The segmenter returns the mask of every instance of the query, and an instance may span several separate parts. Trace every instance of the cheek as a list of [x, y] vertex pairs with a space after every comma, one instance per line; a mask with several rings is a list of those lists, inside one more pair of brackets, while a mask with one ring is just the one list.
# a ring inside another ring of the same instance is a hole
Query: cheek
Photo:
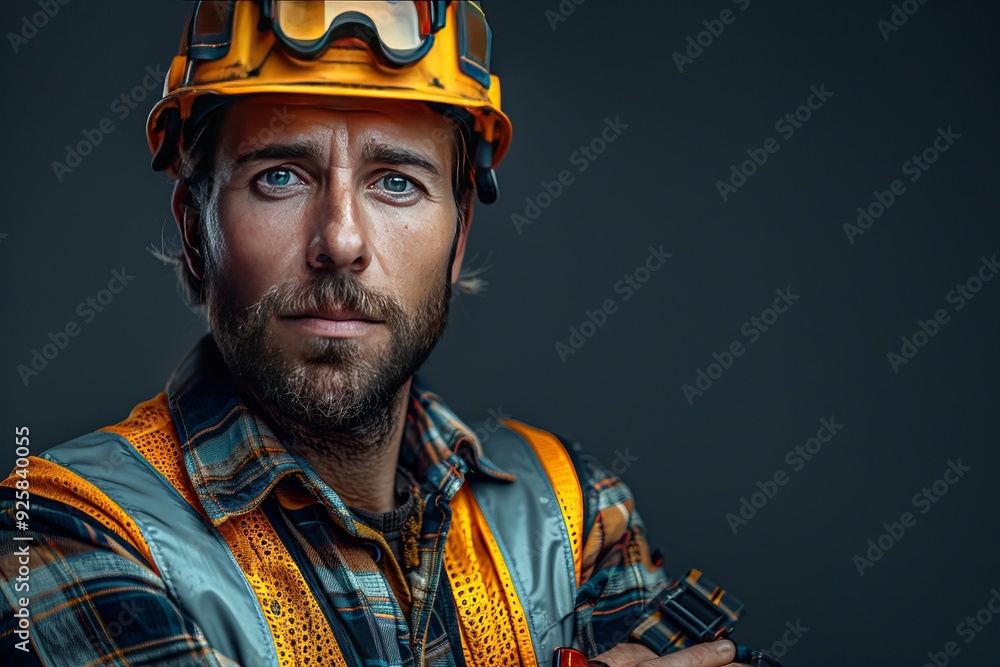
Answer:
[[295, 229], [302, 215], [297, 207], [250, 202], [239, 194], [224, 193], [220, 198], [218, 220], [221, 245], [220, 269], [225, 275], [238, 278], [228, 282], [244, 302], [256, 301], [270, 286], [287, 281], [295, 276], [295, 258], [302, 254], [297, 251]]
[[365, 217], [370, 221], [373, 263], [377, 263], [394, 289], [410, 303], [420, 302], [429, 294], [440, 289], [448, 272], [448, 261], [457, 226], [457, 212], [452, 201], [451, 206], [429, 202], [410, 207], [384, 210], [376, 205], [368, 208]]

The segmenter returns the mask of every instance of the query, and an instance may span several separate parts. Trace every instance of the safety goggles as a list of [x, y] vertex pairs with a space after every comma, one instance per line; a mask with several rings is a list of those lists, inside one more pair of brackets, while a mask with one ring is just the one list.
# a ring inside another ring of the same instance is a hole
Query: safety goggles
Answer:
[[[331, 44], [341, 38], [357, 38], [364, 41], [381, 63], [390, 68], [404, 67], [418, 62], [433, 46], [435, 33], [444, 27], [449, 4], [455, 3], [459, 69], [488, 89], [490, 85], [491, 32], [479, 2], [466, 0], [259, 0], [260, 18], [258, 29], [272, 31], [290, 55], [303, 60], [319, 59]], [[197, 60], [216, 60], [228, 52], [232, 39], [233, 2], [222, 0], [199, 0], [189, 27], [188, 57]]]
[[[410, 0], [261, 0], [262, 28], [270, 28], [292, 56], [309, 61], [321, 57], [332, 42], [344, 38], [358, 38], [365, 42], [384, 65], [391, 67], [404, 67], [418, 62], [432, 47], [435, 33], [445, 26], [448, 1]], [[490, 32], [479, 2], [457, 1], [457, 13], [460, 56], [485, 73], [488, 81], [490, 46]]]
[[339, 39], [354, 37], [364, 40], [388, 66], [399, 67], [413, 64], [425, 55], [433, 43], [433, 33], [444, 26], [445, 2], [425, 2], [381, 0], [262, 0], [261, 14], [264, 25], [272, 30], [291, 54], [300, 59], [311, 60], [321, 57], [330, 44]]

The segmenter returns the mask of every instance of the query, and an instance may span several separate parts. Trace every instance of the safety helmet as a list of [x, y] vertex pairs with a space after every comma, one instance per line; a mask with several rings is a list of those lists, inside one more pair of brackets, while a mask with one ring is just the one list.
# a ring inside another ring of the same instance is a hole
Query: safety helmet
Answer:
[[498, 192], [495, 171], [510, 145], [512, 130], [510, 119], [501, 111], [500, 79], [490, 72], [491, 32], [479, 2], [467, 0], [199, 0], [195, 4], [178, 53], [172, 62], [164, 84], [164, 94], [147, 118], [147, 137], [153, 155], [152, 168], [177, 178], [181, 151], [207, 113], [243, 95], [274, 93], [324, 95], [416, 101], [425, 103], [454, 120], [462, 130], [479, 199], [486, 204], [495, 202]]

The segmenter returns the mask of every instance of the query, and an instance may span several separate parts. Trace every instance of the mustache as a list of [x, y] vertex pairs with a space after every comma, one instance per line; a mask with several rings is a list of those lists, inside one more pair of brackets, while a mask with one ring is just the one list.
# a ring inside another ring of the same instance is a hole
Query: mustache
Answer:
[[396, 299], [388, 295], [363, 286], [352, 274], [339, 273], [326, 273], [308, 283], [290, 282], [273, 285], [258, 300], [247, 308], [249, 319], [258, 322], [271, 317], [286, 317], [300, 314], [307, 311], [344, 309], [356, 312], [363, 318], [383, 321], [394, 326], [405, 320], [405, 311]]

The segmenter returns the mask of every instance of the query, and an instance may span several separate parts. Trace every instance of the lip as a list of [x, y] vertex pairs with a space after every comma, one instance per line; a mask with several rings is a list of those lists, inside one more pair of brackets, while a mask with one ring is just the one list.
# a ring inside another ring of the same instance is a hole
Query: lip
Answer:
[[285, 317], [289, 319], [311, 318], [338, 321], [355, 320], [374, 323], [378, 323], [382, 320], [377, 320], [363, 315], [357, 312], [349, 309], [333, 309], [329, 310], [311, 310]]
[[302, 313], [282, 317], [290, 325], [308, 335], [314, 335], [330, 337], [357, 337], [365, 335], [378, 326], [383, 321], [370, 318], [348, 309], [308, 311]]

